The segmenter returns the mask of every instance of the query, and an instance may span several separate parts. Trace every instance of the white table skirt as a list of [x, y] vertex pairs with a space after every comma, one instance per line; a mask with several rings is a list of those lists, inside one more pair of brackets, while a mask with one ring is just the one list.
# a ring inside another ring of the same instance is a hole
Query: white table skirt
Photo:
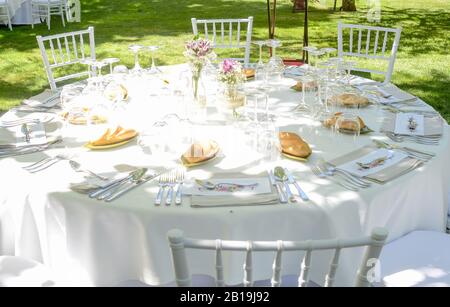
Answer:
[[[224, 131], [224, 126], [203, 128], [200, 133], [210, 133], [224, 148], [224, 158], [210, 163], [189, 173], [236, 171], [259, 172], [275, 165], [285, 166], [295, 171], [300, 183], [312, 200], [306, 203], [266, 206], [193, 209], [186, 197], [182, 206], [154, 207], [153, 202], [157, 188], [156, 184], [149, 183], [110, 204], [99, 202], [69, 190], [68, 186], [77, 176], [64, 161], [40, 173], [30, 175], [20, 167], [62, 150], [56, 149], [43, 153], [0, 160], [0, 252], [33, 258], [57, 269], [69, 271], [71, 278], [78, 277], [97, 285], [112, 285], [124, 280], [138, 279], [151, 284], [163, 284], [173, 280], [171, 257], [166, 237], [167, 230], [181, 228], [187, 236], [213, 239], [242, 240], [301, 240], [359, 236], [369, 234], [374, 227], [383, 226], [390, 231], [389, 240], [395, 239], [413, 230], [420, 229], [444, 231], [447, 217], [448, 188], [450, 184], [449, 127], [444, 125], [444, 136], [439, 146], [408, 145], [436, 152], [437, 157], [419, 169], [384, 185], [377, 185], [357, 193], [347, 191], [328, 181], [319, 179], [312, 174], [308, 166], [319, 158], [334, 158], [367, 144], [374, 138], [384, 139], [377, 132], [359, 137], [356, 143], [348, 136], [335, 137], [326, 128], [307, 126], [307, 120], [280, 118], [276, 124], [285, 129], [298, 132], [312, 145], [314, 153], [307, 164], [283, 159], [270, 164], [244, 163], [240, 158], [247, 157], [237, 143], [222, 139], [217, 131]], [[139, 146], [133, 144], [119, 149], [101, 152], [82, 152], [76, 160], [94, 171], [105, 172], [128, 165], [154, 167], [169, 166], [143, 153]], [[172, 106], [167, 98], [139, 98], [130, 84], [131, 102], [129, 112], [135, 111], [133, 121], [148, 126], [160, 115], [155, 113], [171, 112]], [[362, 254], [361, 249], [343, 251], [337, 278], [337, 285], [352, 285]], [[236, 255], [225, 254], [225, 280], [231, 284], [241, 283], [243, 277], [242, 265], [244, 253]], [[214, 276], [214, 254], [210, 252], [189, 252], [193, 273], [206, 273]], [[271, 94], [272, 110], [290, 107], [298, 102], [300, 94], [289, 90], [290, 80], [281, 90]], [[256, 280], [270, 278], [273, 254], [262, 253], [254, 257], [254, 276]], [[311, 279], [322, 284], [330, 261], [328, 253], [316, 253], [313, 259]], [[379, 132], [383, 111], [373, 106], [360, 111], [368, 126]], [[283, 260], [283, 274], [299, 274], [301, 255], [296, 253], [285, 253]], [[69, 139], [66, 144], [72, 148], [80, 147], [85, 140]], [[54, 130], [49, 124], [48, 131]]]

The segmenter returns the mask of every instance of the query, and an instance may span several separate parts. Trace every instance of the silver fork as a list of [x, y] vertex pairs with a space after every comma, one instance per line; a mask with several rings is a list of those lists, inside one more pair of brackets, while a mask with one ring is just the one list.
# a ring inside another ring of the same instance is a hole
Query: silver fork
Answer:
[[174, 193], [174, 189], [176, 182], [176, 173], [175, 171], [171, 171], [168, 176], [167, 183], [167, 185], [169, 188], [166, 199], [166, 205], [168, 206], [172, 204], [173, 197]]
[[66, 160], [67, 158], [66, 156], [60, 155], [56, 155], [58, 156], [43, 159], [39, 161], [28, 166], [23, 167], [23, 168], [31, 173], [36, 173], [44, 170], [62, 160]]
[[438, 145], [441, 138], [441, 136], [432, 136], [428, 137], [416, 136], [403, 136], [397, 135], [393, 133], [385, 132], [386, 136], [388, 136], [392, 141], [400, 143], [409, 140], [413, 141], [419, 144], [426, 145]]
[[324, 179], [324, 178], [328, 178], [332, 181], [341, 186], [349, 190], [354, 191], [358, 191], [358, 188], [355, 187], [347, 184], [341, 181], [334, 177], [330, 176], [329, 176], [324, 173], [315, 165], [310, 167], [312, 168], [311, 169], [314, 174], [318, 177]]
[[175, 204], [177, 205], [181, 205], [182, 203], [182, 186], [184, 181], [185, 175], [185, 170], [183, 169], [179, 170], [178, 169], [176, 176], [176, 181], [178, 185], [176, 193]]
[[349, 182], [350, 184], [355, 185], [362, 188], [366, 188], [371, 186], [371, 183], [361, 178], [357, 177], [350, 173], [339, 169], [324, 160], [320, 160], [317, 166], [320, 169], [327, 175], [333, 176], [334, 174], [339, 175], [345, 180]]
[[162, 199], [164, 195], [165, 189], [167, 186], [168, 179], [168, 175], [166, 174], [162, 174], [159, 178], [159, 190], [157, 196], [155, 200], [155, 205], [159, 206], [160, 204], [161, 206]]

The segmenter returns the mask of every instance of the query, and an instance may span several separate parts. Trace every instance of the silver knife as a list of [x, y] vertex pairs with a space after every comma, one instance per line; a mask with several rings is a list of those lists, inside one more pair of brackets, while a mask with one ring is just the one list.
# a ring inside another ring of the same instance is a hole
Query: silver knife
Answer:
[[121, 190], [117, 191], [117, 192], [110, 196], [105, 199], [106, 202], [110, 202], [116, 199], [133, 189], [159, 176], [158, 174], [153, 174], [144, 177], [136, 182]]
[[306, 193], [304, 192], [291, 173], [285, 168], [285, 171], [288, 177], [289, 183], [293, 184], [297, 190], [299, 194], [299, 195], [304, 201], [308, 201], [310, 200]]
[[147, 171], [147, 168], [142, 168], [144, 169], [140, 169], [135, 172], [133, 172], [133, 174], [131, 178], [120, 183], [115, 187], [98, 196], [96, 200], [105, 200], [110, 197], [117, 192], [124, 186], [128, 183], [132, 183], [137, 182], [142, 179]]
[[269, 170], [271, 171], [268, 171], [270, 181], [272, 185], [276, 187], [280, 202], [283, 203], [288, 203], [288, 201], [287, 197], [284, 192], [279, 182], [276, 181], [273, 172], [273, 170]]

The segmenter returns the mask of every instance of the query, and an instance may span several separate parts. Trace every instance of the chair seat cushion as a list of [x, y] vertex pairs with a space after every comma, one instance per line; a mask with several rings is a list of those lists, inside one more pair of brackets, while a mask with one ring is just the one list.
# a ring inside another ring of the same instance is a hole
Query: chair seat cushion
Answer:
[[450, 235], [444, 233], [428, 231], [415, 231], [405, 236], [386, 245], [383, 249], [380, 258], [381, 273], [383, 284], [389, 287], [429, 287], [450, 286]]
[[55, 286], [55, 282], [53, 281], [52, 274], [48, 268], [37, 262], [19, 257], [7, 256], [0, 256], [0, 286], [5, 287], [38, 287], [45, 286], [43, 287]]

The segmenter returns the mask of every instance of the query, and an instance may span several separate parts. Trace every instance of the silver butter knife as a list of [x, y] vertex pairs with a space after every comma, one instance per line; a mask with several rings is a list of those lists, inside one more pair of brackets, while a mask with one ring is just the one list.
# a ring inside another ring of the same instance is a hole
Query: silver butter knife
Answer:
[[310, 200], [306, 193], [304, 192], [293, 176], [291, 172], [289, 172], [285, 167], [285, 171], [288, 177], [288, 179], [289, 183], [293, 184], [297, 190], [301, 199], [305, 201], [309, 201]]
[[149, 181], [157, 177], [159, 175], [157, 174], [154, 174], [143, 177], [135, 182], [130, 183], [130, 185], [125, 188], [118, 191], [105, 199], [106, 202], [110, 202], [118, 198], [128, 192]]
[[281, 186], [281, 183], [280, 183], [276, 181], [272, 170], [270, 170], [269, 172], [268, 170], [269, 178], [272, 186], [273, 184], [277, 190], [278, 195], [281, 203], [288, 203], [288, 201], [287, 197], [284, 192]]

